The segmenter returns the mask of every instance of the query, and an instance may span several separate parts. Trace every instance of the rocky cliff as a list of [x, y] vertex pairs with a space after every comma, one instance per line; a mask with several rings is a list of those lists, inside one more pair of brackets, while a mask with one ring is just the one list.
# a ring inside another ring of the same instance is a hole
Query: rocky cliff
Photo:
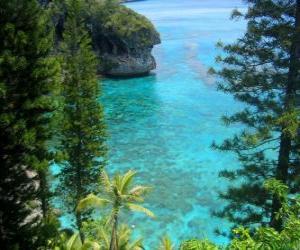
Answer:
[[108, 75], [119, 76], [127, 76], [144, 74], [156, 68], [155, 60], [151, 53], [153, 46], [160, 43], [160, 38], [158, 33], [150, 21], [143, 16], [122, 5], [119, 5], [111, 9], [108, 13], [101, 10], [94, 14], [93, 29], [93, 41], [95, 49], [100, 59], [99, 70], [101, 72]]
[[[116, 0], [84, 0], [83, 5], [82, 16], [86, 23], [86, 26], [92, 37], [94, 49], [99, 59], [98, 69], [101, 74], [116, 76], [130, 76], [144, 74], [156, 68], [155, 60], [151, 53], [153, 46], [160, 43], [160, 38], [158, 33], [150, 21], [145, 17], [137, 13], [121, 4]], [[64, 23], [67, 13], [67, 8], [64, 1], [55, 2], [47, 0], [39, 0], [43, 6], [50, 6], [54, 9], [53, 20], [56, 29], [58, 44], [61, 39], [64, 27]]]

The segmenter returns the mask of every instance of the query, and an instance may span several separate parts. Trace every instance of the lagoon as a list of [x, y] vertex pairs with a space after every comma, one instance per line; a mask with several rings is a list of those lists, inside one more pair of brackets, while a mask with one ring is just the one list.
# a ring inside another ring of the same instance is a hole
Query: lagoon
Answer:
[[218, 236], [214, 233], [216, 229], [228, 232], [230, 225], [226, 220], [213, 217], [210, 211], [223, 207], [226, 201], [218, 199], [217, 191], [226, 190], [227, 182], [217, 176], [220, 170], [236, 168], [240, 165], [234, 155], [212, 150], [210, 146], [213, 141], [220, 142], [237, 131], [239, 127], [225, 127], [220, 120], [223, 115], [230, 114], [240, 109], [241, 105], [229, 96], [217, 91], [215, 81], [207, 72], [208, 68], [215, 65], [215, 56], [221, 53], [214, 46], [220, 40], [226, 43], [233, 41], [242, 35], [245, 29], [245, 23], [230, 20], [230, 14], [233, 8], [246, 8], [241, 1], [233, 0], [222, 1], [214, 0], [175, 0], [171, 1], [147, 0], [128, 3], [127, 6], [149, 18], [161, 34], [162, 43], [154, 48], [153, 53], [157, 62], [157, 69], [147, 76], [128, 79], [104, 79], [102, 91], [109, 136], [109, 162], [107, 169], [109, 173], [124, 172], [130, 168], [138, 171], [137, 181], [154, 187], [144, 205], [156, 213], [157, 219], [152, 220], [138, 214], [125, 215], [136, 236], [141, 234], [145, 236], [146, 249], [153, 249], [163, 235], [168, 234], [176, 244], [183, 239], [196, 237], [207, 238], [219, 244], [226, 244], [228, 240], [225, 236]]

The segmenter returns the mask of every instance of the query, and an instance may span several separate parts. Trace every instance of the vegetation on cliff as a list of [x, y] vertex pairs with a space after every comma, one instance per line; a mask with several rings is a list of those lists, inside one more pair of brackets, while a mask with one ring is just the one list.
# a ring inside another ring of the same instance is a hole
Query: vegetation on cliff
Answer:
[[[151, 54], [151, 50], [155, 44], [160, 43], [160, 38], [158, 33], [152, 23], [145, 17], [122, 5], [118, 1], [108, 0], [101, 1], [93, 0], [89, 0], [82, 4], [82, 8], [78, 14], [83, 18], [85, 27], [89, 32], [92, 38], [92, 44], [98, 58], [98, 69], [100, 73], [109, 74], [114, 74], [111, 70], [120, 68], [120, 74], [122, 74], [122, 69], [124, 75], [133, 75], [141, 72], [146, 73], [155, 68], [155, 61]], [[64, 28], [65, 19], [67, 14], [67, 7], [64, 1], [60, 0], [50, 5], [53, 13], [53, 18], [57, 31], [58, 39], [62, 39], [62, 35]], [[123, 70], [122, 65], [132, 64], [124, 70]], [[138, 63], [141, 59], [144, 63]]]
[[96, 51], [100, 58], [99, 71], [105, 73], [115, 75], [134, 75], [148, 72], [156, 67], [155, 60], [151, 54], [151, 51], [154, 45], [160, 43], [160, 38], [158, 33], [152, 24], [147, 18], [116, 2], [112, 1], [103, 1], [105, 2], [95, 3], [91, 5], [90, 13], [91, 32], [93, 39], [93, 44]]
[[[126, 42], [129, 48], [136, 46], [137, 47], [150, 47], [154, 45], [153, 42], [159, 42], [159, 36], [152, 23], [145, 17], [124, 6], [120, 5], [117, 9], [102, 19], [103, 26], [104, 30], [104, 35], [111, 32], [122, 40]], [[153, 36], [157, 40], [153, 41]]]

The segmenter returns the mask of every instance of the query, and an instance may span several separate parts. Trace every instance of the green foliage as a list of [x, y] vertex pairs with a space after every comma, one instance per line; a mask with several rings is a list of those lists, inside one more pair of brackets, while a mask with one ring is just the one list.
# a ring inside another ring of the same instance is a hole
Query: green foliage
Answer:
[[276, 215], [282, 218], [284, 223], [283, 228], [281, 232], [276, 231], [273, 227], [261, 227], [257, 228], [253, 234], [250, 234], [249, 230], [242, 227], [233, 230], [234, 236], [233, 240], [230, 243], [227, 248], [230, 250], [243, 250], [254, 249], [252, 250], [261, 249], [266, 250], [279, 249], [283, 250], [294, 249], [299, 249], [300, 245], [300, 226], [299, 228], [300, 221], [299, 217], [300, 207], [300, 199], [288, 199], [288, 187], [281, 182], [275, 179], [270, 179], [265, 182], [264, 186], [267, 190], [281, 199], [283, 204], [281, 211]]
[[163, 236], [165, 237], [162, 237], [158, 250], [174, 250], [175, 248], [175, 247], [171, 240], [168, 236]]
[[298, 133], [300, 125], [300, 120], [299, 118], [300, 114], [300, 110], [298, 109], [294, 109], [287, 112], [283, 113], [281, 117], [277, 120], [277, 123], [283, 127], [283, 133], [292, 138], [295, 138], [300, 135]]
[[[110, 244], [111, 227], [106, 224], [106, 220], [98, 221], [100, 220], [89, 220], [83, 224], [83, 229], [86, 239], [90, 241], [96, 241], [100, 246], [100, 250], [106, 250], [110, 248]], [[132, 241], [132, 230], [127, 225], [123, 224], [118, 228], [117, 239], [118, 243], [117, 243], [119, 250], [139, 250], [143, 249], [142, 244], [142, 239], [138, 238]]]
[[206, 240], [200, 240], [196, 239], [185, 241], [180, 245], [180, 250], [216, 250], [220, 249], [235, 250], [259, 250], [257, 249], [266, 250], [295, 250], [300, 248], [300, 221], [299, 217], [300, 213], [300, 197], [295, 199], [287, 199], [288, 187], [280, 181], [274, 179], [270, 179], [265, 182], [265, 187], [270, 192], [283, 200], [283, 208], [278, 215], [282, 218], [284, 222], [282, 231], [280, 233], [271, 227], [258, 227], [255, 231], [251, 233], [252, 230], [247, 229], [243, 227], [240, 227], [233, 230], [233, 238], [226, 248], [224, 248], [217, 246]]
[[241, 250], [245, 249], [246, 250], [251, 249], [255, 250], [258, 249], [269, 250], [278, 249], [282, 250], [299, 249], [300, 245], [300, 241], [299, 236], [300, 233], [299, 228], [300, 222], [299, 218], [295, 217], [296, 216], [291, 216], [285, 223], [283, 230], [279, 233], [274, 229], [270, 227], [261, 227], [257, 229], [253, 236], [250, 236], [249, 231], [243, 228], [240, 228], [233, 231], [236, 236], [232, 241], [228, 247], [228, 249], [233, 250]]
[[[156, 31], [152, 23], [145, 17], [124, 6], [119, 6], [116, 11], [107, 16], [107, 18], [104, 23], [104, 29], [109, 32], [113, 32], [117, 36], [125, 40], [129, 40], [133, 38], [138, 39], [139, 44], [136, 44], [141, 47], [144, 46], [152, 46], [152, 41], [151, 37]], [[137, 34], [139, 34], [137, 38]]]
[[36, 238], [32, 234], [39, 223], [42, 211], [44, 217], [48, 210], [48, 200], [49, 196], [46, 177], [49, 163], [54, 157], [48, 149], [48, 143], [52, 138], [54, 131], [53, 127], [55, 114], [61, 103], [60, 95], [61, 85], [60, 64], [56, 57], [52, 55], [53, 41], [53, 32], [48, 17], [35, 0], [21, 1], [13, 0], [9, 1], [1, 0], [0, 5], [0, 101], [0, 159], [1, 163], [0, 174], [0, 244], [2, 249], [10, 249], [19, 247], [21, 249], [30, 249]]
[[[91, 192], [97, 192], [98, 187], [97, 182], [100, 176], [101, 171], [105, 164], [106, 151], [105, 139], [106, 137], [104, 119], [102, 106], [99, 102], [100, 90], [100, 84], [97, 79], [96, 70], [97, 61], [91, 46], [91, 39], [88, 33], [84, 28], [84, 21], [80, 14], [83, 7], [83, 1], [79, 0], [68, 0], [67, 6], [68, 13], [61, 48], [64, 84], [64, 92], [65, 104], [63, 112], [64, 115], [62, 123], [62, 146], [69, 158], [61, 166], [61, 171], [59, 175], [59, 184], [58, 188], [62, 196], [65, 207], [69, 213], [75, 213], [75, 209], [79, 201]], [[76, 223], [77, 229], [81, 227], [82, 214], [76, 214]]]
[[94, 47], [100, 51], [107, 50], [107, 46], [111, 46], [113, 42], [121, 50], [129, 51], [132, 47], [137, 48], [153, 46], [153, 39], [159, 39], [159, 35], [153, 25], [148, 19], [123, 5], [121, 5], [116, 1], [99, 1], [91, 0], [89, 4], [90, 8], [87, 10], [89, 18], [88, 18], [87, 22], [89, 22], [92, 28], [91, 35], [92, 33]]
[[102, 172], [101, 179], [101, 183], [104, 190], [103, 197], [106, 198], [98, 197], [94, 194], [90, 194], [80, 201], [77, 207], [77, 210], [81, 211], [90, 207], [95, 207], [93, 208], [100, 209], [104, 206], [109, 205], [113, 208], [111, 210], [112, 212], [109, 221], [111, 221], [116, 213], [119, 213], [119, 208], [125, 208], [132, 211], [142, 212], [148, 216], [154, 218], [154, 214], [149, 210], [134, 203], [140, 203], [144, 201], [144, 195], [149, 192], [150, 188], [142, 185], [133, 186], [133, 179], [137, 172], [130, 170], [123, 175], [117, 174], [111, 180], [105, 171]]
[[[46, 12], [34, 1], [0, 0], [0, 161], [0, 246], [4, 249], [43, 249], [70, 250], [83, 249], [142, 250], [142, 239], [132, 240], [132, 232], [127, 225], [118, 225], [120, 213], [124, 210], [141, 212], [150, 217], [155, 217], [151, 211], [140, 205], [144, 200], [144, 195], [151, 189], [141, 185], [134, 186], [135, 171], [129, 171], [123, 175], [117, 174], [111, 179], [103, 170], [106, 155], [104, 118], [102, 108], [99, 102], [100, 89], [96, 74], [96, 57], [92, 51], [91, 38], [86, 29], [99, 28], [105, 35], [120, 37], [127, 47], [133, 41], [147, 47], [156, 31], [148, 20], [114, 1], [74, 0], [60, 1], [67, 13], [62, 42], [60, 47], [62, 70], [59, 62], [53, 54], [53, 34]], [[217, 58], [225, 67], [219, 71], [211, 70], [211, 74], [216, 74], [225, 80], [218, 85], [221, 90], [233, 94], [236, 99], [246, 104], [246, 109], [223, 120], [226, 124], [241, 123], [247, 127], [243, 132], [215, 147], [222, 150], [235, 152], [244, 166], [236, 171], [224, 171], [220, 174], [234, 183], [222, 196], [231, 202], [220, 214], [235, 222], [251, 225], [247, 229], [241, 226], [233, 231], [234, 237], [226, 249], [266, 249], [300, 249], [300, 198], [288, 194], [299, 191], [297, 176], [299, 160], [299, 112], [295, 105], [295, 84], [299, 79], [299, 61], [295, 53], [295, 39], [298, 35], [295, 18], [295, 1], [252, 1], [245, 17], [248, 21], [248, 32], [234, 44], [223, 46], [226, 56]], [[68, 211], [76, 215], [79, 232], [72, 235], [59, 231], [60, 224], [55, 213], [49, 208], [48, 165], [54, 159], [66, 160], [61, 164], [58, 188]], [[191, 239], [180, 244], [180, 250], [215, 250], [221, 248], [206, 240]], [[107, 220], [101, 221], [87, 220], [82, 222], [93, 208], [100, 209], [110, 207], [110, 214]], [[272, 214], [283, 223], [282, 231], [265, 226], [254, 227], [252, 223], [261, 223]], [[163, 237], [159, 249], [176, 249], [169, 237]], [[61, 128], [53, 138], [57, 127], [58, 111], [62, 111]], [[269, 157], [270, 153], [279, 151], [279, 160]], [[57, 140], [64, 151], [54, 155], [57, 150]], [[232, 16], [240, 19], [243, 15], [236, 10]], [[63, 78], [63, 99], [61, 95], [61, 78]], [[247, 181], [241, 185], [240, 177]], [[265, 209], [262, 214], [257, 208]], [[281, 180], [269, 178], [276, 176]], [[62, 108], [62, 98], [65, 102]]]
[[297, 73], [296, 66], [300, 66], [299, 61], [295, 56], [296, 37], [299, 33], [296, 20], [296, 13], [300, 11], [296, 7], [296, 1], [255, 1], [248, 1], [249, 6], [248, 12], [244, 14], [234, 10], [233, 18], [243, 18], [248, 22], [247, 31], [243, 36], [231, 45], [218, 44], [224, 51], [223, 56], [219, 56], [217, 60], [223, 67], [219, 70], [209, 70], [219, 78], [218, 87], [221, 91], [233, 95], [235, 99], [244, 104], [244, 109], [230, 116], [222, 118], [226, 125], [237, 124], [244, 127], [243, 131], [228, 139], [218, 146], [215, 142], [212, 146], [218, 150], [235, 152], [241, 163], [241, 167], [231, 171], [221, 171], [220, 176], [228, 179], [231, 183], [227, 191], [222, 192], [220, 196], [228, 201], [228, 205], [222, 210], [214, 213], [219, 216], [224, 217], [237, 224], [249, 225], [264, 224], [267, 220], [280, 230], [280, 222], [275, 222], [275, 215], [281, 207], [281, 202], [275, 197], [267, 193], [263, 186], [264, 181], [270, 177], [274, 177], [294, 187], [293, 192], [299, 192], [295, 178], [298, 174], [296, 165], [299, 160], [299, 154], [295, 151], [297, 133], [299, 122], [299, 117], [296, 110], [296, 99]]
[[[111, 0], [88, 0], [86, 1], [80, 0], [81, 7], [78, 16], [84, 21], [83, 25], [89, 32], [92, 38], [93, 47], [97, 52], [104, 53], [104, 52], [113, 53], [109, 47], [113, 45], [117, 46], [119, 50], [129, 51], [132, 47], [137, 48], [153, 46], [153, 39], [159, 39], [159, 35], [152, 23], [144, 16], [121, 4], [117, 1]], [[63, 18], [68, 12], [66, 1], [58, 0], [52, 7], [53, 11], [52, 12], [55, 19], [61, 18], [63, 23]], [[58, 25], [57, 30], [58, 34], [62, 33], [63, 28]], [[101, 63], [108, 63], [106, 62], [100, 62]]]
[[188, 240], [183, 242], [180, 247], [180, 250], [218, 250], [219, 248], [215, 245], [209, 241], [208, 240], [204, 240], [192, 239], [193, 240]]
[[101, 197], [91, 194], [86, 197], [79, 202], [77, 209], [80, 212], [92, 207], [92, 208], [101, 209], [105, 206], [109, 205], [111, 211], [106, 224], [107, 225], [112, 224], [110, 243], [110, 250], [119, 250], [117, 231], [118, 231], [118, 225], [119, 215], [122, 210], [126, 210], [138, 212], [142, 212], [148, 216], [153, 218], [154, 214], [146, 208], [136, 203], [142, 203], [144, 200], [144, 195], [149, 191], [149, 187], [146, 187], [141, 185], [133, 186], [133, 182], [136, 172], [130, 170], [123, 175], [117, 174], [111, 180], [104, 170], [102, 173], [101, 182], [103, 189], [103, 193]]
[[288, 193], [288, 187], [280, 181], [273, 178], [269, 179], [264, 182], [264, 188], [268, 191], [274, 195], [278, 196], [285, 204], [286, 202], [286, 201]]
[[100, 248], [99, 244], [93, 241], [86, 240], [83, 244], [82, 242], [79, 233], [74, 233], [71, 237], [67, 237], [67, 235], [63, 233], [60, 236], [60, 242], [57, 242], [57, 244], [53, 246], [54, 247], [50, 249], [57, 250], [100, 250]]
[[60, 227], [60, 223], [58, 219], [57, 214], [53, 211], [48, 211], [47, 215], [45, 216], [39, 224], [34, 233], [37, 237], [37, 239], [34, 245], [33, 249], [41, 249], [39, 250], [48, 249], [52, 249], [58, 244], [62, 241], [61, 236]]

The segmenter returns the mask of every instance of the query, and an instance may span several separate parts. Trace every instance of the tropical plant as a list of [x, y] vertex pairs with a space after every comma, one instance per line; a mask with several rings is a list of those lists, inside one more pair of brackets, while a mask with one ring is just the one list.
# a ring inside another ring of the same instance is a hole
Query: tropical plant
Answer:
[[158, 250], [173, 250], [175, 249], [175, 245], [172, 242], [169, 236], [165, 235], [167, 236], [162, 237]]
[[150, 217], [155, 218], [154, 214], [146, 208], [136, 203], [142, 203], [144, 200], [144, 195], [149, 192], [150, 188], [142, 185], [133, 186], [133, 180], [137, 172], [130, 170], [123, 175], [117, 174], [111, 180], [104, 170], [101, 176], [101, 183], [103, 187], [103, 196], [97, 196], [93, 194], [90, 194], [85, 198], [80, 201], [77, 207], [77, 211], [82, 211], [88, 208], [92, 207], [97, 209], [101, 209], [105, 206], [110, 206], [111, 210], [107, 223], [112, 225], [110, 243], [109, 250], [119, 250], [118, 243], [118, 235], [117, 237], [119, 215], [122, 209], [132, 211], [141, 212], [145, 214]]
[[283, 182], [275, 179], [268, 179], [264, 184], [264, 188], [278, 199], [283, 205], [280, 211], [275, 216], [280, 217], [283, 222], [283, 229], [280, 233], [271, 227], [259, 227], [253, 232], [248, 228], [240, 227], [233, 230], [233, 238], [227, 247], [220, 247], [206, 240], [193, 239], [183, 242], [180, 247], [180, 250], [216, 250], [220, 249], [235, 250], [259, 250], [257, 249], [266, 250], [296, 250], [300, 249], [300, 197], [293, 198], [289, 198], [289, 189]]
[[180, 250], [218, 250], [219, 248], [219, 247], [207, 240], [192, 239], [183, 242], [180, 247]]
[[[89, 221], [84, 223], [84, 230], [86, 238], [87, 239], [91, 241], [95, 241], [99, 243], [100, 247], [101, 250], [105, 250], [109, 249], [110, 245], [110, 243], [111, 227], [104, 222], [102, 221]], [[117, 236], [118, 246], [119, 250], [139, 250], [143, 249], [142, 244], [142, 238], [137, 238], [139, 239], [132, 240], [132, 231], [129, 227], [128, 225], [122, 224], [118, 229]]]
[[66, 234], [62, 233], [60, 236], [60, 241], [58, 245], [57, 245], [52, 249], [57, 250], [100, 250], [100, 247], [98, 243], [93, 241], [85, 240], [84, 243], [82, 242], [79, 231], [78, 233], [74, 233], [71, 237], [68, 238]]
[[235, 236], [231, 242], [228, 247], [229, 250], [254, 250], [258, 249], [269, 250], [277, 249], [284, 250], [296, 250], [300, 249], [300, 218], [299, 220], [300, 198], [293, 201], [294, 205], [285, 208], [289, 208], [284, 213], [283, 210], [279, 216], [283, 219], [285, 219], [282, 232], [278, 232], [273, 227], [260, 227], [256, 230], [254, 234], [250, 234], [249, 230], [242, 227], [232, 230]]

